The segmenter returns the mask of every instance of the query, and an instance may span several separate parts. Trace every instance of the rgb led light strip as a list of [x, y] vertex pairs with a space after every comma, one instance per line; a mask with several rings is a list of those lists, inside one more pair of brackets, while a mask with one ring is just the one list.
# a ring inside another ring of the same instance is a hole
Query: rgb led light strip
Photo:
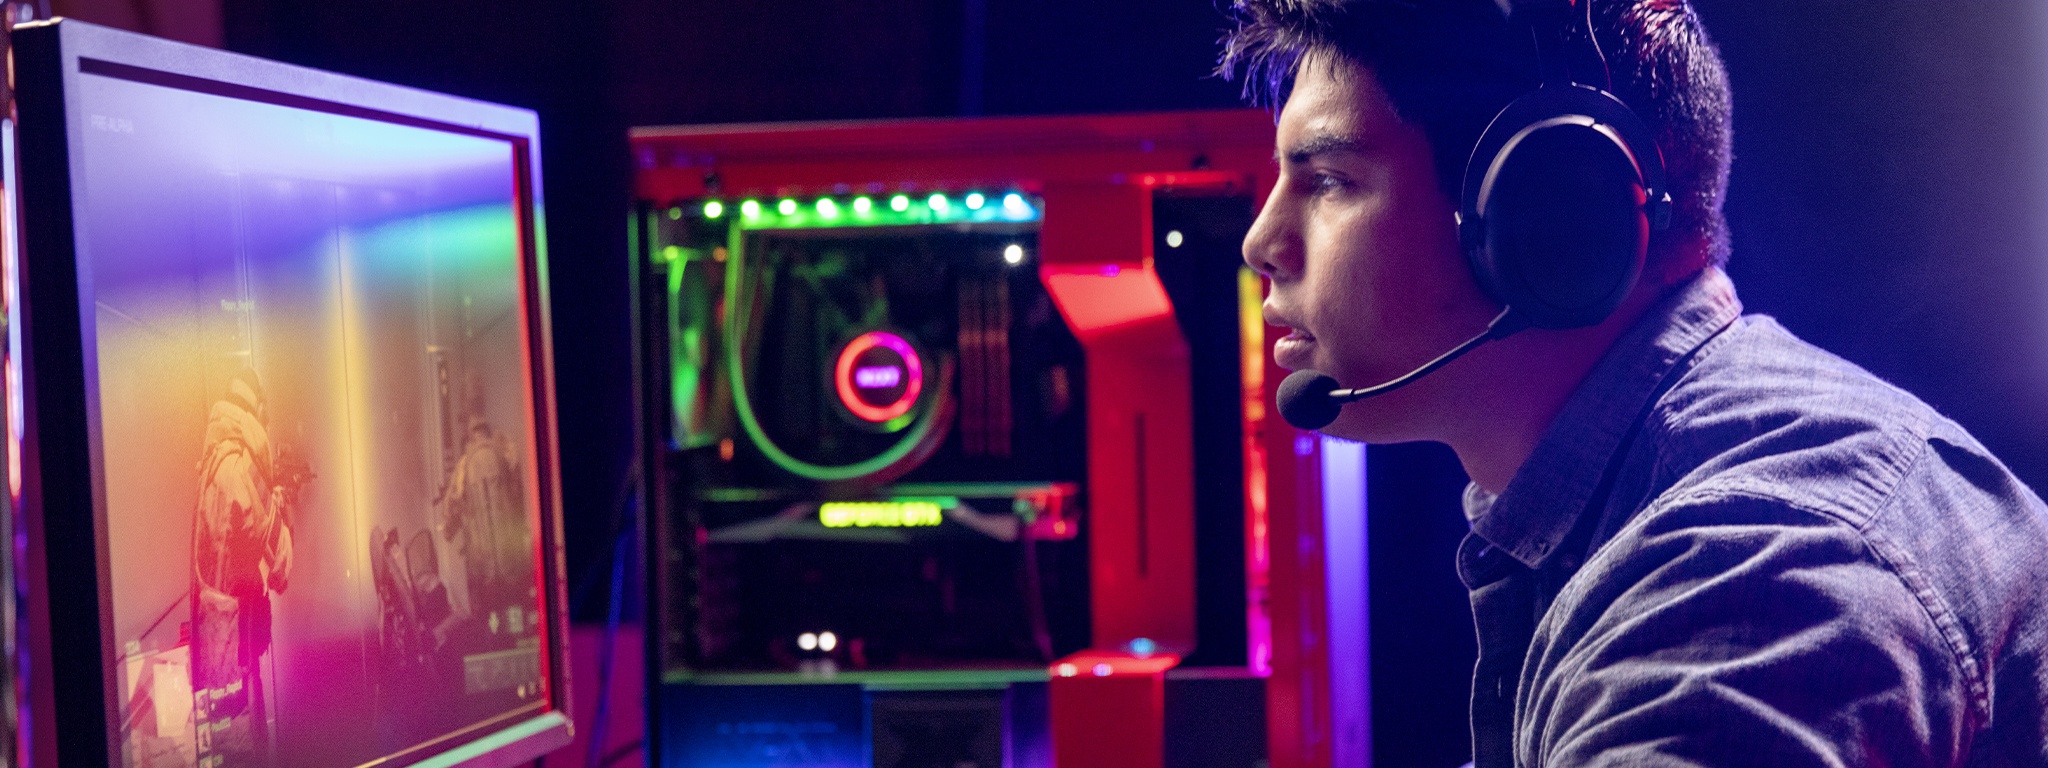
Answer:
[[[1042, 203], [1017, 191], [993, 197], [977, 191], [955, 197], [944, 193], [915, 196], [905, 193], [884, 196], [820, 197], [805, 205], [794, 198], [783, 198], [773, 202], [750, 198], [734, 203], [718, 199], [704, 201], [698, 211], [707, 221], [729, 218], [738, 228], [750, 230], [798, 229], [964, 223], [1016, 223], [1040, 221]], [[670, 219], [681, 219], [685, 210], [680, 205], [669, 210]]]

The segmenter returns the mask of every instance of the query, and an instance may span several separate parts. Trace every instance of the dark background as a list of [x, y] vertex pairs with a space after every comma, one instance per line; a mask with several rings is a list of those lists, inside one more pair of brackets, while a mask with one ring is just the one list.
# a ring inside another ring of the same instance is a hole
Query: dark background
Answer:
[[[1108, 3], [1101, 0], [620, 0], [582, 5], [531, 0], [224, 0], [228, 48], [291, 62], [533, 108], [541, 112], [567, 522], [572, 575], [602, 572], [633, 454], [625, 222], [630, 181], [625, 129], [632, 125], [1207, 108], [1237, 104], [1234, 86], [1208, 77], [1224, 18], [1205, 1]], [[1806, 0], [1768, 3], [1695, 0], [1731, 67], [1736, 103], [1736, 163], [1728, 211], [1736, 234], [1732, 271], [1748, 306], [1920, 395], [1967, 426], [2036, 488], [2048, 481], [2048, 189], [2048, 16], [2039, 0]], [[1472, 652], [1469, 619], [1450, 562], [1464, 524], [1455, 503], [1463, 477], [1445, 449], [1402, 445], [1371, 452], [1373, 486], [1372, 550], [1376, 765], [1452, 766], [1465, 760], [1464, 702]]]

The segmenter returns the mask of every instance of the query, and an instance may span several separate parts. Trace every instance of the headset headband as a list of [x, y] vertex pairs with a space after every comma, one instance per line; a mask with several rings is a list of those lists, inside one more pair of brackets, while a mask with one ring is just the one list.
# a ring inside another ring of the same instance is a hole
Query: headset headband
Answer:
[[1543, 81], [1547, 84], [1578, 84], [1609, 92], [1613, 89], [1611, 74], [1604, 55], [1593, 35], [1591, 0], [1509, 0], [1508, 14], [1511, 22], [1528, 26], [1534, 36]]

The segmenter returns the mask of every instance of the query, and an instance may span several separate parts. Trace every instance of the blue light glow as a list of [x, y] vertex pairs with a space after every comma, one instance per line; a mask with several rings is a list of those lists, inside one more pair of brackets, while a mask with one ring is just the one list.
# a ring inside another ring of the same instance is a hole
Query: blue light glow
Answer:
[[660, 764], [672, 768], [773, 768], [802, 765], [814, 768], [870, 768], [874, 749], [865, 728], [865, 694], [860, 685], [661, 685], [665, 722], [661, 724], [664, 735]]
[[1367, 447], [1363, 444], [1324, 436], [1320, 438], [1328, 610], [1327, 642], [1330, 649], [1330, 696], [1335, 740], [1332, 746], [1339, 764], [1365, 764], [1370, 756], [1370, 671], [1365, 662], [1369, 655], [1367, 546]]

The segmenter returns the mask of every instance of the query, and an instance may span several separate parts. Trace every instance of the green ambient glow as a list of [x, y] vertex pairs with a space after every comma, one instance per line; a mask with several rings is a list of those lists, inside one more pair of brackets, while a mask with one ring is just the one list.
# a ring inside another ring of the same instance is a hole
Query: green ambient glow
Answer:
[[819, 505], [819, 522], [827, 528], [872, 527], [900, 528], [907, 527], [931, 527], [940, 525], [943, 520], [942, 506], [938, 501], [918, 501], [852, 502], [829, 502]]
[[[724, 212], [724, 205], [719, 201], [714, 200], [707, 202], [704, 206], [704, 214], [706, 218], [715, 219], [721, 217]], [[680, 214], [680, 208], [674, 210], [672, 218], [677, 218]]]
[[818, 214], [824, 218], [829, 219], [837, 218], [839, 214], [839, 209], [837, 203], [833, 200], [829, 198], [822, 198], [817, 201], [815, 206]]
[[743, 216], [750, 219], [757, 218], [761, 213], [761, 207], [758, 201], [754, 200], [747, 200], [742, 203], [741, 210]]
[[[340, 231], [343, 243], [348, 243], [350, 267], [365, 279], [393, 279], [399, 275], [413, 276], [419, 271], [422, 248], [431, 244], [435, 270], [449, 269], [455, 274], [464, 274], [463, 270], [512, 268], [517, 263], [519, 248], [511, 206], [503, 203], [479, 205], [396, 219], [364, 227], [348, 227]], [[512, 301], [509, 295], [493, 300], [481, 295], [475, 297], [475, 311], [484, 311], [486, 302]]]
[[793, 199], [784, 198], [778, 205], [778, 210], [782, 215], [787, 216], [795, 214], [798, 208], [798, 203]]
[[679, 205], [668, 209], [667, 213], [669, 220], [678, 220], [682, 217], [683, 211]]

